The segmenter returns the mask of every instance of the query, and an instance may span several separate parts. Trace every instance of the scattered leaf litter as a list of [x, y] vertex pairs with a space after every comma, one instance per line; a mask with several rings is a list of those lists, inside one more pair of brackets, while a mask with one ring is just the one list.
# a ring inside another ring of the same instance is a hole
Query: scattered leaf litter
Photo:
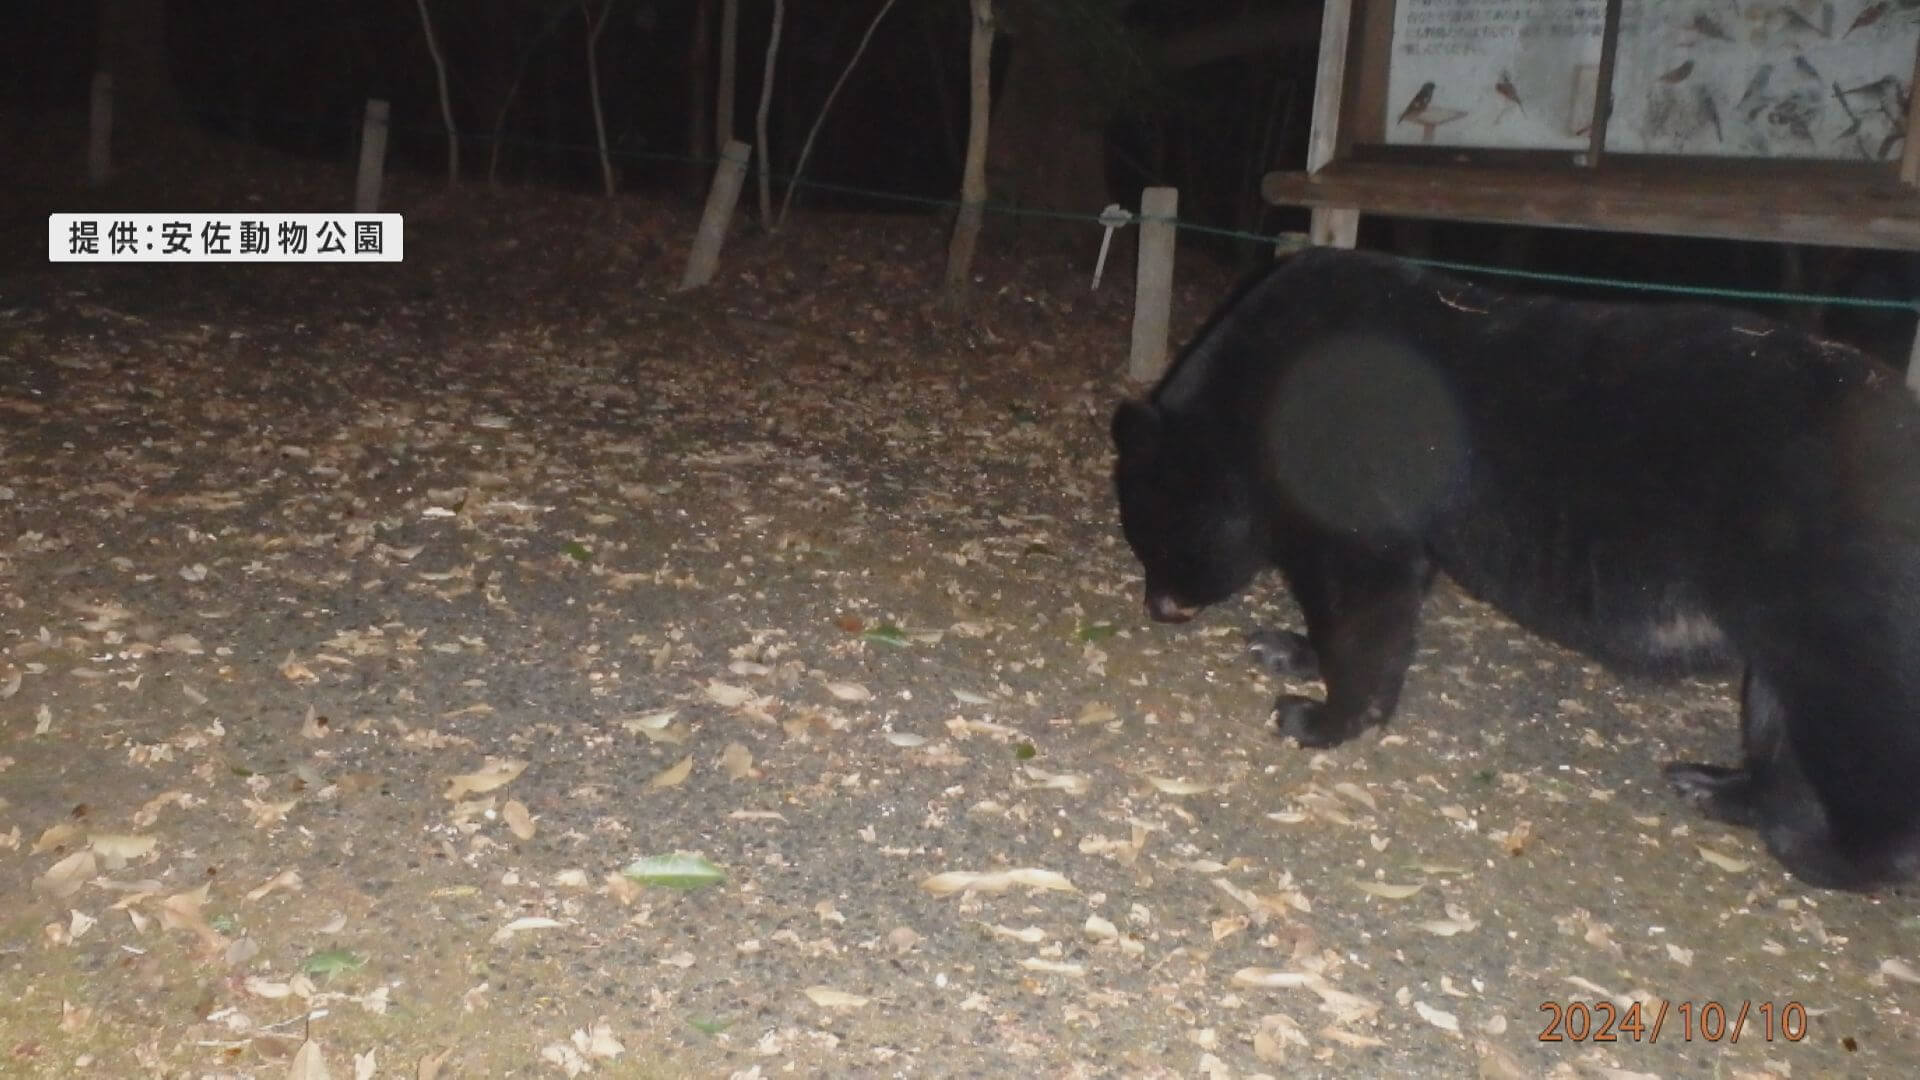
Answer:
[[[1632, 688], [1531, 640], [1442, 586], [1400, 716], [1384, 736], [1322, 754], [1277, 744], [1259, 728], [1274, 689], [1244, 661], [1240, 631], [1298, 617], [1269, 587], [1179, 630], [1140, 617], [1136, 569], [1112, 527], [1105, 430], [1125, 305], [1101, 296], [1012, 287], [964, 321], [929, 321], [911, 233], [880, 243], [855, 230], [809, 276], [742, 254], [738, 278], [677, 302], [609, 287], [594, 304], [497, 304], [498, 273], [455, 277], [355, 315], [300, 295], [282, 329], [243, 307], [190, 321], [159, 305], [132, 317], [52, 289], [48, 307], [0, 312], [0, 367], [49, 353], [60, 384], [31, 396], [5, 387], [0, 593], [11, 634], [0, 641], [0, 869], [33, 912], [22, 970], [69, 955], [127, 977], [34, 1014], [88, 1035], [114, 1075], [147, 1071], [134, 1046], [186, 1073], [282, 1072], [297, 1054], [334, 1074], [647, 1070], [704, 1072], [749, 1053], [764, 1072], [923, 1071], [963, 1046], [982, 1072], [1284, 1073], [1289, 1062], [1329, 1074], [1553, 1075], [1572, 1066], [1531, 1039], [1529, 1001], [1806, 995], [1820, 1040], [1722, 1047], [1732, 1070], [1907, 1074], [1876, 1026], [1912, 975], [1910, 942], [1878, 932], [1888, 909], [1794, 889], [1747, 837], [1705, 828], [1653, 788], [1658, 759], [1716, 756], [1736, 726], [1725, 685]], [[159, 973], [201, 997], [154, 1018], [127, 997]], [[390, 1002], [416, 1020], [408, 1032], [367, 1040], [353, 1020]], [[712, 854], [624, 877], [633, 850]], [[987, 1040], [930, 1041], [947, 1021], [990, 1025]], [[11, 1043], [44, 1076], [72, 1063]], [[1219, 290], [1198, 287], [1184, 301], [1197, 321]]]

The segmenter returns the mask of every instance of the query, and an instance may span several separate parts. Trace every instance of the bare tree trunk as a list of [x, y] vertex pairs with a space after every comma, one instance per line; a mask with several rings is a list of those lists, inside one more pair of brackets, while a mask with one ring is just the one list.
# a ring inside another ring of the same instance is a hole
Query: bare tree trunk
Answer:
[[595, 17], [588, 0], [582, 0], [581, 9], [589, 28], [586, 43], [586, 58], [594, 125], [605, 194], [610, 200], [615, 194], [615, 182], [608, 149], [599, 82], [597, 59], [597, 41], [613, 8], [613, 0], [607, 0]]
[[718, 85], [715, 112], [715, 147], [723, 147], [735, 137], [736, 56], [738, 44], [738, 26], [739, 0], [722, 0], [722, 7], [718, 67]]
[[439, 97], [448, 139], [448, 183], [451, 187], [459, 182], [459, 137], [451, 109], [450, 94], [445, 61], [437, 42], [426, 0], [416, 0], [422, 22], [428, 48], [436, 70]]
[[488, 171], [488, 184], [497, 187], [497, 172], [506, 121], [528, 69], [532, 56], [569, 10], [563, 7], [555, 7], [541, 28], [521, 51], [516, 61], [515, 70], [500, 107], [493, 130]]
[[770, 231], [775, 227], [771, 211], [769, 163], [771, 157], [767, 134], [767, 121], [771, 100], [777, 56], [784, 16], [784, 0], [773, 0], [772, 27], [765, 57], [761, 94], [756, 117], [756, 136], [758, 151], [758, 197], [762, 226]]
[[167, 3], [163, 0], [100, 0], [97, 6], [98, 28], [98, 53], [95, 69], [112, 73], [116, 109], [129, 129], [143, 129], [169, 127], [180, 118], [181, 102], [172, 74], [166, 42]]
[[688, 84], [688, 137], [687, 152], [690, 162], [685, 172], [685, 179], [691, 190], [704, 187], [709, 172], [708, 163], [714, 154], [713, 131], [708, 113], [712, 88], [712, 0], [694, 0], [687, 62]]
[[867, 28], [851, 58], [828, 94], [804, 142], [782, 201], [777, 224], [784, 225], [798, 182], [817, 136], [831, 106], [867, 47], [878, 25], [894, 5], [895, 0], [885, 0]]
[[949, 306], [957, 307], [964, 303], [967, 295], [973, 257], [983, 219], [983, 209], [987, 193], [985, 172], [989, 133], [991, 50], [994, 33], [994, 15], [991, 0], [969, 0], [972, 17], [969, 58], [970, 80], [970, 118], [960, 206], [951, 241], [946, 276], [946, 299]]

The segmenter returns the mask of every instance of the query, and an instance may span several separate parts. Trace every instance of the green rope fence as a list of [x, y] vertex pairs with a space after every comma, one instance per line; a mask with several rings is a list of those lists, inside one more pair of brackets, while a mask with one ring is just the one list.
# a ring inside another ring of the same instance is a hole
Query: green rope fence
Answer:
[[[1641, 281], [1632, 279], [1533, 270], [1430, 258], [1407, 258], [1416, 264], [1457, 273], [1490, 276], [1544, 283], [1724, 301], [1827, 306], [1920, 313], [1920, 299], [1892, 299]], [[770, 178], [784, 185], [874, 200], [939, 209], [958, 210], [959, 200], [878, 190], [770, 172]], [[1097, 214], [1029, 208], [989, 200], [983, 211], [1004, 216], [1080, 223], [1104, 228]], [[1184, 232], [1264, 245], [1274, 244], [1276, 237], [1171, 218], [1151, 218], [1135, 214], [1131, 222], [1163, 221]], [[608, 147], [608, 158], [618, 161], [713, 167], [720, 161], [712, 157]], [[503, 145], [599, 155], [597, 144], [559, 143], [505, 135], [497, 141]], [[441, 128], [394, 123], [391, 132], [439, 138], [445, 134]], [[490, 134], [462, 135], [463, 144], [489, 145], [496, 141]], [[217, 110], [201, 110], [202, 115], [232, 117], [240, 114]], [[337, 127], [341, 124], [290, 119], [286, 122]]]
[[1906, 311], [1920, 313], [1920, 301], [1795, 293], [1782, 291], [1745, 289], [1711, 286], [1698, 286], [1529, 270], [1414, 257], [1408, 261], [1429, 267], [1463, 273], [1481, 274], [1544, 282], [1716, 299], [1787, 304], [1811, 304]]

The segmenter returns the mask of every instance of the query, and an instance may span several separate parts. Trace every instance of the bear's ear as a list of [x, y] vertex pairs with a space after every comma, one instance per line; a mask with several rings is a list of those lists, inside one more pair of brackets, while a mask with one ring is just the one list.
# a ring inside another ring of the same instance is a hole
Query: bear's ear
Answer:
[[1150, 403], [1134, 400], [1125, 400], [1118, 407], [1111, 422], [1111, 434], [1116, 447], [1124, 457], [1140, 460], [1152, 457], [1161, 441], [1164, 422], [1158, 409]]

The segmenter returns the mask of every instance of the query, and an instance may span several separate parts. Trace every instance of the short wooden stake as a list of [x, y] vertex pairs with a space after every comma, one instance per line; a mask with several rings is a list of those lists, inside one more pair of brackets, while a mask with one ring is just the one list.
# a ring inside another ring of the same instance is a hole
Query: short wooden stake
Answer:
[[1317, 207], [1310, 212], [1310, 235], [1313, 245], [1332, 246], [1351, 249], [1357, 246], [1357, 233], [1361, 215], [1358, 209], [1345, 208]]
[[389, 125], [390, 105], [386, 100], [368, 99], [364, 116], [356, 185], [355, 212], [372, 213], [379, 209]]
[[1170, 315], [1177, 228], [1178, 190], [1172, 187], [1148, 187], [1142, 193], [1135, 304], [1127, 378], [1144, 383], [1158, 378], [1169, 362]]
[[[1915, 135], [1920, 129], [1916, 124], [1920, 124], [1920, 97], [1911, 93], [1914, 83], [1910, 81], [1909, 85], [1908, 103], [1903, 150], [1899, 168], [1899, 177], [1902, 183], [1908, 186], [1920, 186], [1920, 136]], [[1920, 78], [1920, 48], [1916, 48], [1914, 75]]]
[[743, 183], [751, 151], [750, 145], [739, 140], [729, 140], [723, 150], [712, 181], [700, 224], [678, 290], [691, 289], [708, 283], [717, 271], [718, 260]]
[[1916, 326], [1914, 340], [1910, 350], [1909, 359], [1905, 377], [1906, 384], [1911, 391], [1920, 397], [1920, 326]]

